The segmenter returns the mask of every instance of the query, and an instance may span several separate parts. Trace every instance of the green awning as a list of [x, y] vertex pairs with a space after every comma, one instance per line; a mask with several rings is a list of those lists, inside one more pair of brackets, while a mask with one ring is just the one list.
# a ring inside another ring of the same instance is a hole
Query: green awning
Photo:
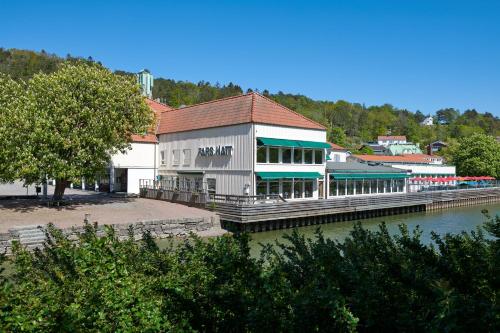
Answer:
[[329, 144], [325, 142], [306, 141], [296, 140], [278, 139], [272, 138], [268, 138], [258, 137], [257, 140], [259, 145], [269, 146], [286, 147], [309, 148], [330, 148]]
[[402, 179], [407, 178], [410, 176], [404, 173], [332, 173], [329, 175], [332, 175], [334, 179], [340, 180], [351, 179]]
[[298, 178], [305, 179], [311, 179], [324, 178], [322, 177], [324, 176], [317, 172], [258, 172], [256, 173], [259, 178], [263, 180], [286, 179]]
[[331, 159], [330, 155], [327, 155], [326, 158], [327, 162], [329, 160], [331, 160]]

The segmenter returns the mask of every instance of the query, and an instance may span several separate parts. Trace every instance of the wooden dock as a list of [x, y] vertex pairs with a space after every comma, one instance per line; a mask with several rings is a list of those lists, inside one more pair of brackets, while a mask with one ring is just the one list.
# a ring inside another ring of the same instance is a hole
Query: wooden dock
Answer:
[[255, 232], [342, 221], [355, 220], [383, 216], [452, 208], [500, 201], [500, 188], [482, 188], [474, 189], [426, 192], [353, 197], [319, 200], [245, 204], [219, 202], [212, 204], [212, 208], [216, 210], [219, 215], [224, 228], [228, 229]]

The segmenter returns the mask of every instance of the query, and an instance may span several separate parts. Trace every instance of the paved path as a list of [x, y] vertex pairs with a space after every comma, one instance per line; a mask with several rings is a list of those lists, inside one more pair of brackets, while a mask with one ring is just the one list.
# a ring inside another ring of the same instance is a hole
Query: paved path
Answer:
[[[9, 228], [28, 225], [53, 223], [59, 227], [69, 227], [82, 224], [86, 213], [90, 215], [90, 221], [96, 221], [100, 224], [118, 224], [160, 219], [200, 217], [210, 217], [216, 215], [212, 212], [179, 204], [140, 198], [127, 198], [101, 193], [67, 189], [66, 200], [70, 202], [69, 206], [59, 207], [47, 207], [41, 204], [39, 200], [18, 199], [14, 200], [0, 200], [0, 232], [6, 232]], [[19, 191], [19, 186], [0, 184], [0, 195], [21, 195], [13, 190]], [[53, 191], [53, 186], [49, 186], [49, 193]]]

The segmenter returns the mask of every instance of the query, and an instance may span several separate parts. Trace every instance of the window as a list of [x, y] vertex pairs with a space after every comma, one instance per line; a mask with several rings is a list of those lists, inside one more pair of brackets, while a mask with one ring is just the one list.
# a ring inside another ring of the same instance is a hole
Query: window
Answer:
[[290, 181], [283, 181], [282, 186], [282, 194], [283, 198], [288, 199], [290, 199], [292, 196], [292, 182]]
[[303, 183], [302, 179], [294, 179], [294, 198], [302, 198], [303, 196]]
[[403, 192], [405, 183], [405, 180], [403, 179], [399, 179], [398, 181], [397, 179], [398, 185], [398, 192]]
[[352, 180], [347, 180], [347, 195], [353, 195], [354, 193], [354, 181]]
[[209, 194], [215, 194], [216, 192], [216, 179], [214, 178], [207, 178], [207, 190]]
[[273, 147], [269, 147], [269, 163], [279, 163], [279, 148]]
[[291, 163], [292, 157], [292, 149], [290, 148], [282, 148], [282, 163], [289, 164]]
[[313, 151], [308, 149], [306, 150], [304, 150], [304, 163], [307, 164], [312, 164], [313, 162]]
[[257, 148], [257, 163], [266, 163], [267, 161], [267, 147], [263, 146], [261, 146]]
[[279, 181], [273, 181], [269, 182], [269, 194], [275, 195], [279, 195], [280, 191], [279, 190]]
[[315, 164], [322, 164], [323, 162], [323, 151], [321, 150], [315, 150], [314, 159], [315, 157]]
[[256, 195], [263, 196], [267, 195], [267, 182], [265, 181], [259, 181], [258, 183], [257, 181], [256, 191]]
[[184, 157], [183, 164], [183, 165], [188, 166], [190, 165], [191, 161], [191, 150], [189, 149], [184, 149], [183, 152]]
[[313, 196], [313, 181], [311, 180], [305, 180], [304, 183], [304, 196], [305, 198], [309, 198]]
[[378, 193], [384, 193], [384, 190], [386, 185], [384, 180], [378, 180]]
[[329, 193], [330, 196], [336, 196], [337, 194], [337, 181], [331, 176], [330, 176]]
[[338, 195], [340, 196], [344, 196], [346, 193], [346, 180], [338, 180]]
[[363, 181], [361, 180], [356, 180], [354, 181], [356, 194], [363, 194]]
[[373, 194], [376, 194], [377, 192], [377, 180], [371, 180], [370, 183], [371, 192], [369, 193]]
[[173, 165], [179, 165], [180, 163], [180, 150], [178, 149], [174, 149], [173, 152]]
[[393, 179], [391, 182], [392, 188], [392, 192], [398, 192], [398, 181], [397, 179]]
[[162, 164], [160, 165], [165, 165], [166, 163], [165, 155], [165, 151], [164, 150], [160, 152], [161, 159], [160, 163]]
[[293, 159], [295, 164], [302, 164], [302, 149], [294, 149], [294, 159]]
[[334, 154], [334, 162], [340, 162], [340, 154]]

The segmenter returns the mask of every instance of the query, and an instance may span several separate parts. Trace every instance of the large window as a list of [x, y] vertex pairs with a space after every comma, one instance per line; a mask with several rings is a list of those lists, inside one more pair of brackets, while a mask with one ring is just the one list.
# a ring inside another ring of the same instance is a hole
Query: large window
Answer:
[[404, 190], [405, 180], [403, 179], [398, 179], [397, 182], [398, 192], [403, 192]]
[[309, 149], [305, 149], [307, 150], [304, 150], [304, 163], [307, 164], [312, 164], [313, 162], [313, 151]]
[[354, 193], [354, 181], [352, 180], [347, 180], [347, 195], [353, 195]]
[[371, 192], [369, 193], [374, 194], [378, 193], [377, 192], [378, 187], [377, 184], [377, 180], [371, 180], [370, 183]]
[[282, 163], [289, 164], [291, 163], [292, 159], [292, 149], [290, 148], [282, 148]]
[[267, 161], [267, 147], [263, 146], [261, 146], [257, 148], [257, 163], [266, 163]]
[[337, 196], [337, 181], [332, 178], [330, 178], [329, 191], [329, 195], [332, 196]]
[[295, 164], [302, 164], [302, 154], [303, 150], [301, 149], [296, 148], [294, 149], [293, 160]]
[[279, 148], [271, 147], [269, 147], [269, 163], [279, 163]]
[[256, 190], [256, 194], [259, 195], [267, 195], [267, 182], [265, 181], [261, 181], [257, 182]]
[[295, 179], [294, 182], [294, 198], [302, 198], [303, 196], [303, 183], [302, 179]]
[[282, 194], [283, 198], [288, 199], [292, 198], [292, 182], [290, 181], [283, 181], [282, 184]]
[[323, 150], [315, 150], [314, 156], [315, 162], [315, 164], [322, 164], [323, 162]]
[[378, 193], [382, 193], [386, 192], [384, 190], [386, 186], [386, 182], [383, 180], [378, 180]]
[[269, 182], [269, 194], [275, 195], [279, 195], [280, 193], [279, 185], [279, 181], [273, 181]]
[[338, 194], [339, 196], [343, 196], [346, 195], [346, 180], [338, 180], [337, 182], [338, 190]]
[[313, 197], [313, 181], [311, 180], [305, 180], [304, 183], [304, 197], [307, 198]]
[[355, 192], [357, 195], [362, 194], [363, 194], [363, 181], [361, 180], [355, 180], [354, 182], [355, 188]]

